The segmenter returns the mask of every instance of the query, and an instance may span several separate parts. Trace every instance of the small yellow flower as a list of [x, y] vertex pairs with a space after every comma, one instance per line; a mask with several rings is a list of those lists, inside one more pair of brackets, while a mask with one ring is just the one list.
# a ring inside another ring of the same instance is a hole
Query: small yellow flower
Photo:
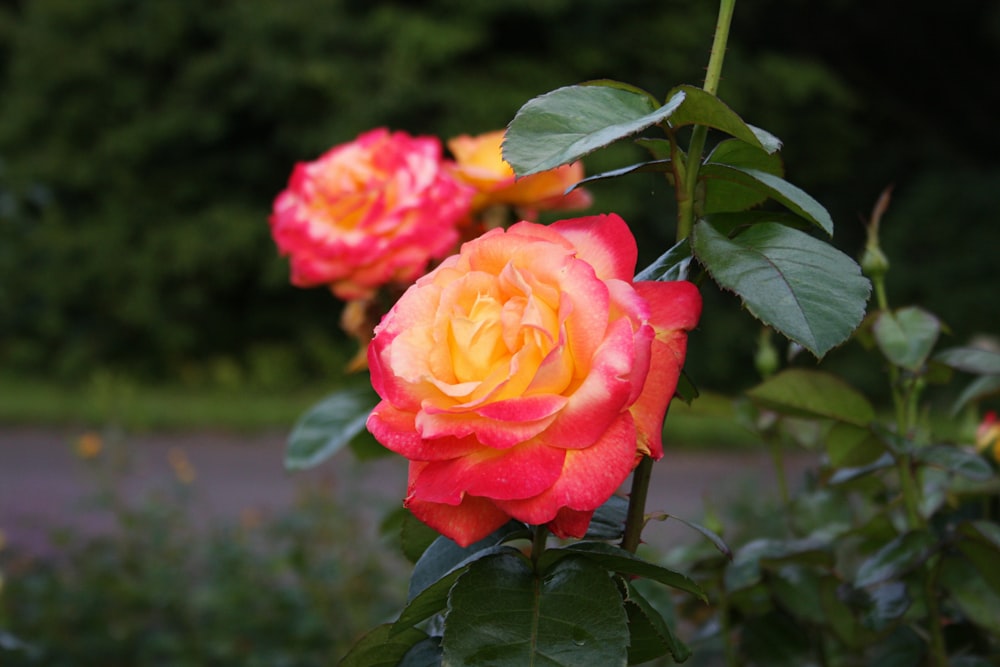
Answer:
[[193, 483], [196, 477], [196, 472], [194, 467], [184, 450], [178, 447], [173, 447], [168, 450], [168, 460], [174, 472], [176, 478], [181, 484], [189, 485]]
[[75, 451], [78, 457], [82, 459], [89, 460], [96, 458], [102, 452], [103, 446], [103, 440], [99, 434], [92, 432], [87, 432], [79, 437], [75, 443]]
[[994, 411], [988, 411], [977, 429], [976, 436], [976, 450], [1000, 462], [1000, 421]]

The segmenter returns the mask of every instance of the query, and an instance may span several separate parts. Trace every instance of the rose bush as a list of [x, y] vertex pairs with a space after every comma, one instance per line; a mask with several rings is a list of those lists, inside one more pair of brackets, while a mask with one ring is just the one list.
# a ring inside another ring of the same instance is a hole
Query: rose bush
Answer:
[[474, 136], [462, 135], [448, 140], [447, 147], [455, 158], [454, 172], [458, 178], [476, 189], [473, 205], [474, 210], [481, 210], [493, 205], [506, 205], [517, 207], [522, 217], [534, 219], [537, 210], [569, 210], [587, 208], [592, 202], [592, 196], [581, 187], [565, 195], [566, 190], [584, 178], [584, 169], [581, 161], [517, 179], [510, 165], [502, 159], [501, 147], [504, 135], [503, 129]]
[[459, 227], [469, 215], [474, 190], [454, 178], [437, 137], [411, 136], [404, 132], [377, 128], [359, 135], [356, 140], [334, 147], [315, 161], [296, 164], [286, 189], [275, 200], [270, 221], [272, 235], [281, 253], [290, 257], [292, 284], [301, 287], [328, 285], [337, 297], [347, 300], [368, 298], [385, 283], [408, 284], [425, 271], [430, 260], [451, 254], [459, 238]]
[[661, 428], [685, 358], [687, 332], [696, 325], [702, 305], [698, 290], [689, 282], [633, 282], [637, 253], [636, 242], [624, 221], [615, 214], [559, 221], [548, 227], [522, 221], [505, 230], [499, 227], [468, 243], [408, 289], [377, 327], [368, 353], [372, 384], [382, 400], [368, 417], [368, 428], [385, 447], [410, 459], [406, 506], [422, 521], [463, 546], [477, 541], [512, 518], [549, 528], [560, 537], [583, 536], [594, 511], [616, 491], [643, 455], [662, 457]]

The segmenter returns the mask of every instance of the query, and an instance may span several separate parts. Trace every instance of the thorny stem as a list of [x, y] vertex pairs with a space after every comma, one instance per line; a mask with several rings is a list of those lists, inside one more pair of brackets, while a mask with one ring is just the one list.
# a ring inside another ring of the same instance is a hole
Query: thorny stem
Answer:
[[[678, 186], [678, 215], [677, 242], [690, 236], [694, 220], [694, 202], [698, 168], [704, 148], [707, 132], [707, 126], [696, 125], [693, 131], [685, 169], [682, 171], [685, 187]], [[652, 459], [645, 455], [634, 470], [622, 548], [634, 553], [640, 542], [645, 520], [645, 506], [652, 469]], [[717, 23], [703, 89], [714, 95], [718, 90], [730, 27], [736, 0], [721, 0]]]
[[627, 512], [625, 530], [622, 540], [621, 547], [631, 553], [635, 553], [641, 541], [641, 533], [645, 523], [645, 506], [648, 493], [648, 487], [652, 472], [653, 460], [648, 456], [644, 456], [636, 468], [633, 474], [632, 488]]

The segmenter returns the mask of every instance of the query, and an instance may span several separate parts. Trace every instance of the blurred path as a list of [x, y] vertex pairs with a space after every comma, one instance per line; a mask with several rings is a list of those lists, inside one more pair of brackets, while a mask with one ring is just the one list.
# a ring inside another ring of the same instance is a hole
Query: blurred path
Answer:
[[[243, 515], [266, 516], [289, 508], [305, 485], [320, 485], [330, 489], [372, 527], [385, 510], [398, 506], [405, 489], [405, 462], [398, 456], [360, 464], [346, 451], [312, 471], [290, 473], [283, 468], [284, 432], [246, 436], [222, 433], [198, 433], [131, 435], [117, 442], [106, 436], [88, 444], [103, 447], [97, 457], [89, 460], [81, 454], [81, 431], [38, 428], [0, 428], [0, 529], [9, 547], [44, 553], [53, 549], [50, 539], [54, 527], [66, 527], [92, 535], [113, 530], [112, 515], [95, 502], [101, 478], [119, 458], [125, 464], [119, 485], [127, 499], [150, 499], [154, 502], [177, 502], [179, 490], [184, 489], [194, 517], [199, 521], [239, 520]], [[759, 452], [671, 452], [655, 466], [647, 511], [663, 510], [685, 519], [700, 521], [706, 501], [718, 509], [726, 498], [748, 491], [760, 497], [778, 496], [769, 453], [762, 448]], [[689, 529], [670, 521], [650, 524], [643, 536], [657, 547], [699, 538]], [[800, 472], [812, 462], [811, 457], [796, 455], [786, 462], [789, 484], [795, 489]]]

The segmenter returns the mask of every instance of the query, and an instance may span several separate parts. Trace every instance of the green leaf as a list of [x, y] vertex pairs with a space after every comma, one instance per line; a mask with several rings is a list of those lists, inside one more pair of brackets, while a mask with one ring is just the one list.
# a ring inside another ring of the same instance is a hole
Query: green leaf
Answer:
[[[971, 655], [962, 655], [951, 658], [948, 663], [948, 667], [996, 667], [996, 661], [986, 657]], [[916, 663], [907, 663], [907, 667]], [[883, 663], [878, 663], [881, 667]]]
[[627, 583], [627, 595], [625, 606], [628, 618], [630, 637], [628, 652], [628, 664], [639, 664], [653, 660], [669, 653], [676, 662], [683, 662], [691, 656], [691, 651], [677, 636], [657, 608], [646, 599], [634, 585]]
[[875, 339], [881, 351], [892, 364], [914, 372], [919, 371], [924, 365], [939, 336], [941, 329], [940, 321], [928, 312], [916, 307], [908, 307], [892, 312], [884, 311], [879, 313], [873, 325]]
[[741, 654], [745, 654], [745, 661], [735, 664], [745, 664], [764, 667], [801, 667], [814, 664], [809, 658], [816, 651], [809, 641], [810, 633], [797, 620], [784, 613], [773, 611], [765, 614], [749, 616], [743, 623], [740, 630]]
[[856, 524], [855, 512], [844, 500], [844, 495], [828, 488], [819, 488], [814, 490], [804, 491], [796, 495], [788, 506], [789, 524], [797, 534], [809, 535], [813, 539], [833, 542], [854, 528]]
[[[706, 179], [705, 184], [705, 200], [702, 211], [706, 214], [743, 211], [763, 203], [770, 195], [758, 188], [721, 179]], [[784, 174], [783, 162], [777, 153], [769, 154], [763, 150], [740, 140], [729, 139], [719, 143], [705, 160], [709, 163], [716, 163], [770, 173], [780, 178]]]
[[727, 236], [732, 236], [734, 232], [743, 228], [747, 228], [760, 223], [776, 223], [789, 227], [805, 230], [812, 226], [801, 217], [788, 211], [757, 210], [734, 212], [723, 212], [708, 214], [701, 218], [719, 232]]
[[596, 181], [606, 180], [633, 173], [671, 173], [671, 160], [667, 159], [662, 159], [639, 163], [589, 176], [574, 184], [567, 189], [566, 193], [586, 184]]
[[643, 664], [661, 657], [668, 653], [668, 647], [662, 636], [658, 633], [653, 621], [635, 601], [626, 600], [624, 606], [627, 616], [630, 637], [627, 652], [629, 665]]
[[864, 396], [837, 376], [825, 372], [799, 368], [790, 368], [776, 374], [745, 393], [755, 403], [768, 409], [793, 416], [816, 417], [831, 419], [861, 427], [868, 426], [875, 418], [875, 409]]
[[1000, 595], [1000, 570], [996, 567], [1000, 559], [1000, 525], [990, 521], [979, 520], [962, 522], [957, 532], [961, 538], [957, 543], [959, 549], [978, 571], [983, 579]]
[[975, 379], [968, 385], [963, 390], [952, 406], [951, 412], [954, 415], [961, 411], [965, 406], [972, 402], [978, 401], [993, 395], [1000, 394], [1000, 376], [994, 375], [985, 375]]
[[764, 150], [768, 153], [773, 153], [780, 149], [782, 143], [777, 138], [765, 131], [748, 124], [727, 105], [717, 97], [698, 87], [685, 84], [674, 88], [668, 95], [669, 99], [675, 99], [677, 94], [683, 93], [684, 97], [680, 106], [670, 119], [671, 127], [677, 128], [689, 125], [701, 125], [722, 131], [734, 137]]
[[442, 536], [433, 541], [416, 564], [411, 575], [408, 596], [410, 601], [425, 588], [458, 567], [470, 562], [470, 558], [480, 552], [520, 536], [531, 538], [530, 534], [524, 524], [511, 520], [492, 534], [466, 547], [461, 547], [449, 538]]
[[607, 85], [578, 85], [560, 88], [528, 101], [517, 113], [509, 125], [502, 145], [503, 157], [518, 176], [526, 176], [573, 162], [595, 150], [642, 131], [669, 118], [684, 99], [684, 93], [679, 93], [658, 109], [649, 95]]
[[455, 666], [488, 665], [498, 667], [575, 667], [585, 664], [613, 667], [626, 665], [629, 636], [626, 613], [617, 587], [604, 569], [582, 558], [564, 558], [538, 576], [523, 556], [499, 555], [476, 561], [452, 587], [442, 644], [444, 651], [443, 664]]
[[[874, 646], [874, 651], [870, 664], [880, 667], [912, 667], [923, 663], [927, 645], [923, 638], [912, 630], [909, 626], [903, 625], [898, 627], [882, 642]], [[958, 667], [952, 661], [948, 667]]]
[[960, 530], [963, 534], [991, 547], [1000, 560], [1000, 525], [994, 522], [983, 520], [978, 520], [974, 521], [966, 521], [960, 526]]
[[933, 357], [939, 362], [961, 371], [974, 374], [985, 375], [1000, 375], [1000, 352], [980, 348], [962, 347], [945, 349]]
[[699, 168], [698, 179], [721, 179], [756, 191], [782, 204], [793, 212], [818, 226], [832, 237], [833, 231], [833, 222], [827, 210], [807, 193], [778, 176], [759, 169], [714, 163], [708, 163]]
[[638, 273], [634, 278], [634, 282], [683, 280], [687, 278], [691, 255], [690, 246], [687, 239], [683, 239], [658, 258], [651, 264]]
[[856, 610], [849, 604], [850, 598], [846, 598], [842, 593], [843, 588], [841, 582], [831, 577], [821, 579], [820, 595], [825, 619], [825, 624], [833, 634], [848, 646], [855, 649], [860, 648], [864, 641], [864, 630], [860, 624]]
[[594, 512], [585, 535], [585, 539], [600, 540], [610, 540], [620, 538], [623, 533], [627, 515], [628, 499], [618, 495], [613, 495]]
[[939, 572], [939, 582], [966, 617], [974, 623], [982, 627], [995, 636], [1000, 636], [1000, 594], [986, 582], [978, 570], [962, 557], [946, 556], [942, 560]]
[[684, 154], [678, 147], [667, 138], [649, 137], [640, 137], [635, 140], [636, 144], [646, 149], [655, 160], [667, 160], [672, 157], [675, 151], [683, 158]]
[[813, 538], [791, 539], [762, 539], [751, 540], [736, 551], [732, 563], [725, 572], [725, 584], [727, 592], [735, 592], [749, 588], [760, 582], [763, 569], [774, 569], [791, 564], [830, 566], [833, 557], [829, 545], [826, 541]]
[[697, 387], [686, 373], [682, 369], [675, 391], [675, 396], [684, 403], [690, 406], [695, 399], [701, 394]]
[[391, 457], [395, 456], [395, 453], [385, 447], [375, 439], [367, 429], [363, 429], [348, 442], [348, 447], [353, 457], [358, 461], [362, 462]]
[[868, 429], [844, 422], [837, 422], [831, 429], [825, 439], [826, 450], [831, 466], [837, 468], [862, 466], [874, 462], [885, 451], [879, 439]]
[[428, 638], [415, 644], [406, 654], [403, 660], [399, 663], [398, 667], [440, 667], [442, 662], [442, 650], [440, 646], [440, 639], [435, 637], [428, 637]]
[[421, 588], [418, 593], [411, 597], [397, 619], [392, 625], [392, 634], [403, 632], [434, 615], [442, 612], [446, 609], [449, 592], [454, 584], [467, 570], [472, 563], [487, 557], [506, 554], [520, 554], [520, 552], [508, 545], [497, 545], [476, 552], [457, 564], [432, 583]]
[[994, 477], [993, 467], [979, 454], [950, 445], [934, 445], [916, 450], [916, 458], [927, 464], [976, 481], [984, 481]]
[[285, 466], [292, 471], [310, 468], [328, 459], [365, 429], [366, 419], [378, 400], [368, 387], [344, 389], [329, 395], [304, 414], [295, 425], [288, 439], [285, 455]]
[[570, 556], [581, 556], [610, 571], [647, 578], [692, 594], [707, 602], [707, 597], [701, 587], [686, 575], [642, 559], [628, 551], [616, 546], [599, 542], [579, 542], [563, 548], [547, 550], [543, 555], [543, 563], [549, 564]]
[[397, 667], [409, 650], [417, 644], [428, 638], [425, 632], [412, 628], [395, 636], [390, 635], [391, 624], [384, 624], [377, 627], [365, 635], [354, 645], [346, 656], [338, 663], [339, 667]]
[[822, 576], [816, 569], [795, 565], [778, 568], [769, 581], [771, 592], [782, 607], [790, 611], [794, 616], [811, 623], [821, 626], [826, 620], [826, 615], [822, 605], [820, 581]]
[[720, 535], [707, 527], [695, 522], [689, 521], [673, 515], [663, 515], [664, 519], [671, 519], [679, 522], [697, 532], [710, 541], [717, 550], [729, 560], [733, 560], [733, 552]]
[[867, 465], [847, 468], [842, 468], [838, 470], [829, 478], [828, 483], [833, 486], [850, 482], [875, 472], [893, 467], [895, 463], [892, 453], [887, 452], [871, 463]]
[[870, 593], [871, 605], [863, 617], [863, 622], [869, 630], [882, 631], [901, 618], [910, 607], [911, 601], [907, 585], [903, 582], [896, 581], [877, 587]]
[[405, 556], [412, 563], [417, 563], [429, 547], [440, 537], [439, 533], [422, 522], [405, 509], [401, 509], [403, 513], [400, 524], [400, 530], [401, 546]]
[[907, 454], [914, 454], [920, 446], [914, 439], [912, 433], [907, 433], [901, 434], [895, 429], [888, 424], [881, 422], [875, 422], [870, 426], [872, 431], [880, 440], [887, 451], [897, 456]]
[[931, 533], [921, 530], [902, 534], [885, 545], [870, 558], [861, 563], [856, 574], [855, 586], [862, 588], [888, 580], [896, 578], [923, 563], [932, 553], [937, 546], [937, 541]]
[[754, 316], [813, 353], [818, 358], [847, 339], [862, 320], [871, 287], [869, 281], [861, 275], [860, 267], [849, 257], [833, 247], [802, 232], [772, 223], [760, 223], [733, 239], [728, 239], [703, 220], [694, 225], [692, 246], [695, 256], [722, 288], [735, 292]]

